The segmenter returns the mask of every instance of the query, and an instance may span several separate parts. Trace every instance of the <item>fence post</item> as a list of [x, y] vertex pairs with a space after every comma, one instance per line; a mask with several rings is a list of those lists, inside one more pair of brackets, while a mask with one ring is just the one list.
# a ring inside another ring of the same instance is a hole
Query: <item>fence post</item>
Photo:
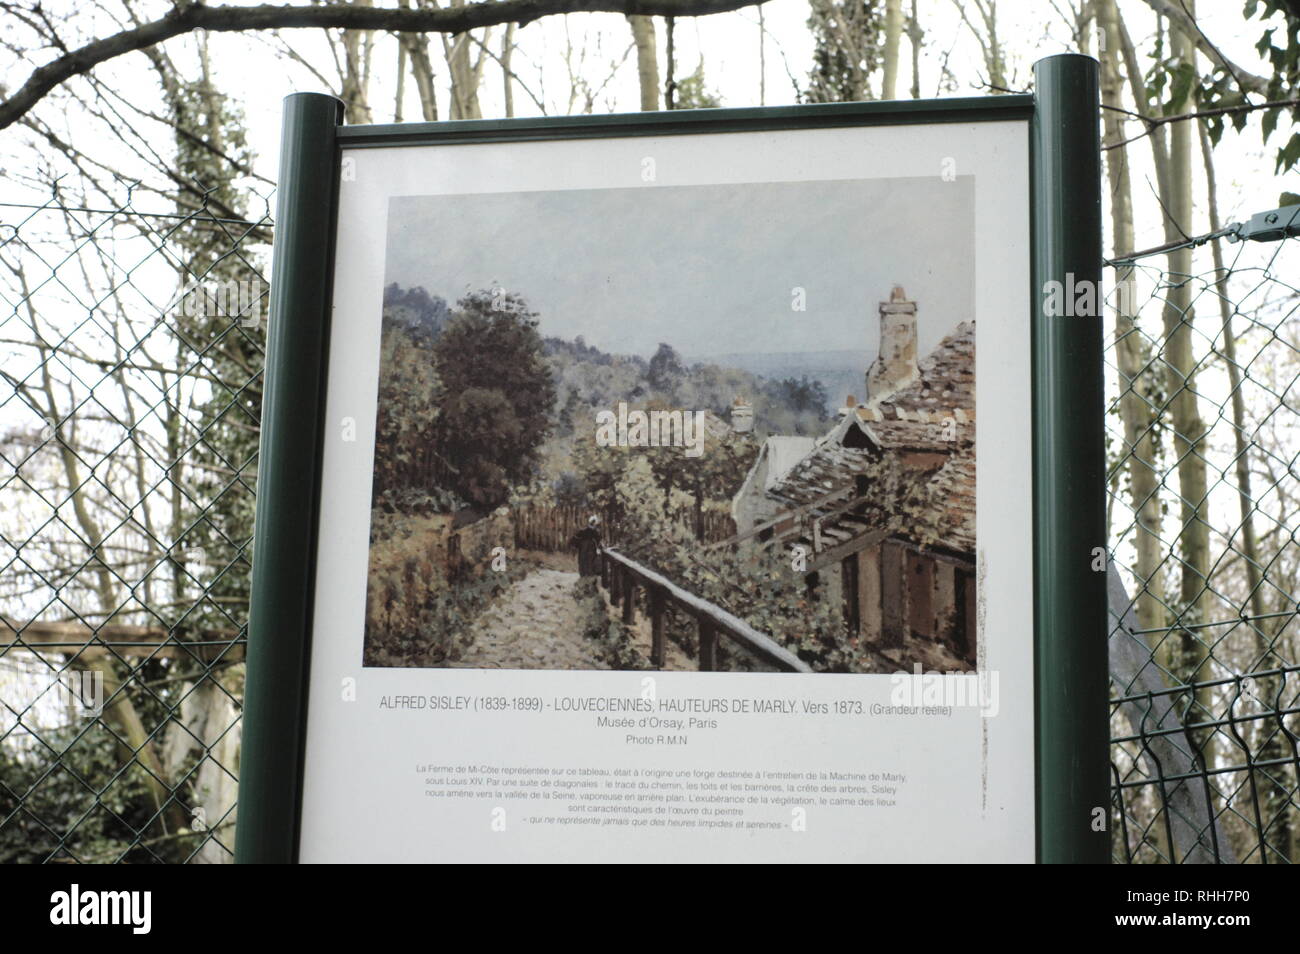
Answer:
[[[1109, 862], [1109, 803], [1107, 608], [1105, 559], [1096, 571], [1098, 548], [1106, 547], [1105, 498], [1103, 339], [1101, 280], [1102, 242], [1098, 63], [1086, 55], [1062, 54], [1038, 61], [1034, 66], [1036, 102], [1031, 134], [1032, 246], [1033, 467], [1038, 858], [1042, 862]], [[1094, 308], [1092, 314], [1047, 315], [1047, 289], [1063, 290], [1066, 303], [1090, 285]]]
[[662, 668], [664, 660], [665, 595], [661, 587], [655, 586], [648, 589], [648, 610], [650, 615], [652, 635], [651, 662], [656, 668]]
[[242, 863], [280, 863], [296, 861], [306, 703], [306, 688], [318, 498], [318, 467], [323, 441], [323, 413], [331, 267], [338, 175], [337, 125], [342, 121], [343, 104], [330, 95], [303, 93], [285, 98], [259, 459], [254, 548], [235, 859]]
[[622, 623], [632, 625], [635, 620], [635, 603], [637, 583], [636, 578], [631, 572], [625, 572], [623, 576], [623, 590]]
[[717, 660], [716, 659], [717, 633], [711, 622], [703, 616], [699, 616], [698, 621], [699, 659], [699, 671], [706, 672], [716, 671]]

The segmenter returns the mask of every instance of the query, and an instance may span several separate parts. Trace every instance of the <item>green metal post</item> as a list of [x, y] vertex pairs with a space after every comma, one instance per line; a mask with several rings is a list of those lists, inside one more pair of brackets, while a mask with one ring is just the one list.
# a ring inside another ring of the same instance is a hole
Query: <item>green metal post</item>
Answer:
[[1102, 233], [1098, 63], [1090, 57], [1064, 53], [1035, 63], [1035, 107], [1032, 131], [1033, 286], [1035, 591], [1035, 632], [1038, 859], [1044, 863], [1104, 863], [1109, 861], [1109, 809], [1107, 599], [1104, 549], [1106, 545], [1103, 356], [1101, 289]]
[[342, 103], [324, 94], [297, 94], [285, 98], [257, 486], [252, 584], [235, 857], [241, 864], [296, 861], [316, 538], [319, 463], [322, 446], [326, 349], [338, 174], [337, 129], [342, 118]]

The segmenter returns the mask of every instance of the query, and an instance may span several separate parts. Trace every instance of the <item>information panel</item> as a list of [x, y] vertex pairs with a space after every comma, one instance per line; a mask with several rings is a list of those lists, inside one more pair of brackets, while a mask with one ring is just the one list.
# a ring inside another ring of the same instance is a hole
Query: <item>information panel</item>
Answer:
[[298, 850], [301, 861], [1033, 861], [1035, 838], [1030, 181], [1030, 121], [995, 109], [958, 118], [816, 123], [633, 135], [592, 124], [580, 136], [383, 142], [341, 140]]

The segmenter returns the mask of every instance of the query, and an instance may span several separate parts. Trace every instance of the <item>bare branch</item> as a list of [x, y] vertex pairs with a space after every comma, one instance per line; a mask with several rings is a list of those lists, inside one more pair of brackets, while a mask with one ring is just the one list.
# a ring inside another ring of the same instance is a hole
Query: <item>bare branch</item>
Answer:
[[24, 85], [0, 106], [0, 129], [6, 128], [32, 109], [47, 94], [67, 80], [126, 53], [147, 49], [164, 41], [198, 29], [221, 32], [241, 32], [293, 28], [376, 30], [413, 33], [432, 32], [459, 34], [477, 28], [513, 22], [521, 26], [548, 15], [575, 12], [604, 12], [640, 15], [695, 16], [732, 11], [755, 4], [754, 0], [494, 0], [447, 8], [400, 9], [353, 6], [206, 6], [197, 3], [178, 5], [165, 17], [93, 42], [65, 54], [34, 70]]
[[1300, 99], [1287, 99], [1267, 102], [1220, 107], [1168, 116], [1148, 116], [1125, 109], [1115, 107], [1103, 106], [1103, 108], [1123, 113], [1136, 119], [1147, 125], [1147, 131], [1137, 136], [1103, 146], [1103, 151], [1121, 147], [1151, 134], [1157, 127], [1176, 122], [1247, 113], [1265, 109], [1293, 107], [1300, 106]]

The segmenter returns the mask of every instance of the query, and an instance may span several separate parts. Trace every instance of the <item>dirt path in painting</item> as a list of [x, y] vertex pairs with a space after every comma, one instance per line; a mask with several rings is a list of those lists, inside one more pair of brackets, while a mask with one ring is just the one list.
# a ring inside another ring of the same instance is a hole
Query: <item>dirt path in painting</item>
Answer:
[[448, 666], [455, 668], [585, 670], [610, 668], [599, 656], [597, 646], [583, 635], [573, 589], [579, 578], [578, 573], [536, 568], [480, 615], [472, 626], [472, 642], [460, 659]]
[[[499, 598], [476, 619], [471, 629], [470, 643], [460, 659], [446, 664], [448, 668], [580, 670], [607, 670], [611, 668], [600, 646], [582, 633], [583, 621], [573, 590], [580, 578], [576, 572], [537, 567]], [[695, 671], [699, 666], [680, 647], [668, 639], [664, 671]], [[635, 627], [637, 648], [648, 658], [651, 645], [650, 622], [639, 612]], [[615, 616], [602, 592], [611, 620]]]

